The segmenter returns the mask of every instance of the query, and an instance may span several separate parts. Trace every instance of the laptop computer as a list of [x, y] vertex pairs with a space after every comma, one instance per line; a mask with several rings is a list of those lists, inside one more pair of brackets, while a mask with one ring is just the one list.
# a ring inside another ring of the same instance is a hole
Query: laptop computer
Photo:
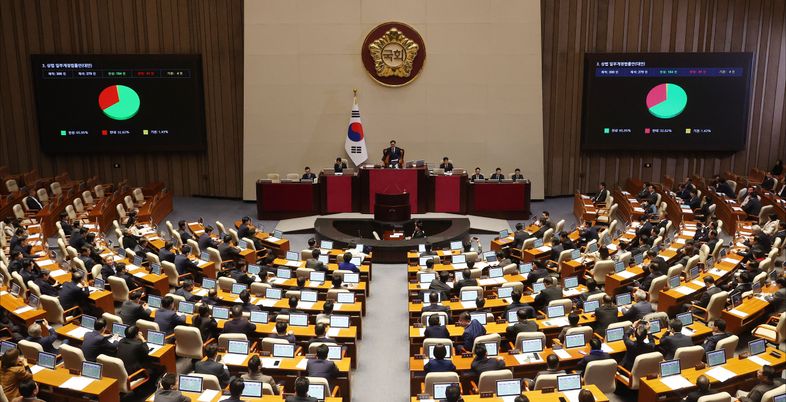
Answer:
[[651, 334], [655, 334], [661, 331], [661, 324], [660, 320], [656, 319], [649, 321], [650, 325], [648, 333]]
[[505, 229], [499, 232], [499, 238], [501, 239], [506, 238], [510, 235], [509, 230]]
[[265, 298], [268, 299], [273, 299], [277, 300], [282, 298], [282, 289], [278, 288], [266, 288], [265, 293]]
[[644, 255], [641, 253], [639, 253], [633, 256], [633, 257], [635, 265], [640, 265], [642, 264], [644, 259]]
[[573, 391], [581, 389], [581, 374], [571, 374], [569, 375], [557, 375], [557, 391], [562, 392]]
[[463, 302], [473, 302], [477, 300], [478, 298], [478, 291], [476, 290], [462, 290], [460, 296], [460, 300]]
[[436, 280], [436, 274], [431, 272], [427, 272], [423, 273], [419, 273], [418, 276], [418, 280], [420, 284], [430, 284], [435, 278]]
[[88, 315], [84, 315], [81, 317], [81, 321], [80, 326], [83, 328], [90, 330], [94, 330], [95, 320], [96, 322], [96, 317], [95, 317]]
[[147, 303], [149, 308], [153, 309], [157, 309], [161, 308], [161, 297], [159, 296], [152, 295], [148, 295]]
[[446, 318], [444, 315], [433, 313], [438, 317], [439, 321], [439, 325], [443, 325], [442, 326], [446, 325]]
[[322, 254], [316, 259], [323, 264], [328, 264], [329, 262], [329, 256], [325, 254]]
[[165, 344], [165, 334], [164, 332], [149, 330], [147, 333], [147, 344], [149, 349], [151, 353], [154, 352]]
[[[428, 346], [427, 354], [428, 354], [429, 359], [435, 359], [434, 352], [434, 350], [437, 345], [432, 344]], [[449, 346], [451, 345], [442, 345], [445, 346], [446, 351], [446, 355], [445, 357], [446, 359], [450, 359], [452, 355], [452, 347]]]
[[159, 275], [161, 275], [162, 269], [160, 264], [156, 263], [152, 263], [150, 266], [150, 270], [152, 274]]
[[186, 392], [201, 393], [203, 389], [203, 381], [202, 377], [194, 376], [183, 375], [179, 375], [178, 382], [178, 390], [182, 392]]
[[566, 349], [581, 347], [583, 347], [586, 343], [584, 335], [580, 333], [578, 334], [565, 335], [565, 343], [564, 345]]
[[624, 336], [624, 328], [622, 327], [618, 327], [614, 328], [610, 328], [606, 330], [605, 339], [606, 343], [609, 343], [622, 340]]
[[339, 292], [338, 294], [337, 292], [337, 297], [336, 302], [342, 304], [351, 304], [355, 303], [355, 293], [353, 292]]
[[318, 293], [317, 291], [309, 290], [302, 290], [300, 294], [300, 300], [301, 302], [312, 303], [316, 302], [318, 299]]
[[758, 355], [764, 353], [766, 350], [766, 340], [762, 339], [756, 339], [758, 340], [753, 340], [748, 343], [749, 350], [749, 354], [752, 356]]
[[321, 271], [313, 271], [309, 273], [309, 280], [312, 282], [316, 282], [321, 283], [325, 282], [325, 272]]
[[334, 246], [333, 241], [323, 240], [321, 240], [320, 243], [320, 248], [326, 250], [332, 250]]
[[628, 305], [632, 303], [632, 298], [630, 293], [624, 293], [616, 295], [616, 302], [617, 306], [623, 306]]
[[113, 323], [112, 326], [111, 330], [112, 334], [111, 340], [112, 342], [116, 342], [125, 337], [125, 331], [128, 326], [120, 323]]
[[541, 282], [536, 282], [532, 284], [532, 289], [534, 294], [538, 294], [539, 293], [544, 289], [545, 289], [545, 284]]
[[273, 357], [282, 358], [293, 358], [295, 354], [295, 344], [273, 344], [273, 352], [272, 350]]
[[548, 306], [547, 309], [547, 316], [549, 319], [562, 317], [565, 316], [565, 309], [563, 305], [556, 305], [554, 306]]
[[238, 248], [244, 250], [248, 248], [248, 245], [246, 241], [244, 240], [239, 240], [237, 244]]
[[514, 289], [513, 287], [500, 287], [498, 288], [497, 289], [497, 297], [500, 298], [510, 298]]
[[38, 354], [37, 365], [48, 369], [55, 369], [57, 361], [57, 357], [55, 354], [44, 352], [39, 352]]
[[328, 346], [328, 360], [341, 360], [343, 356], [342, 355], [342, 346], [340, 345], [332, 345]]
[[251, 311], [249, 321], [253, 323], [265, 324], [268, 323], [269, 319], [269, 312], [267, 311]]
[[185, 314], [190, 315], [194, 313], [194, 304], [195, 303], [182, 301], [178, 303], [178, 312], [181, 313]]
[[426, 267], [429, 260], [433, 260], [435, 258], [432, 256], [422, 256], [424, 257], [419, 257], [419, 266], [424, 267]]
[[202, 281], [202, 288], [207, 289], [215, 289], [216, 287], [216, 280], [208, 278], [203, 278]]
[[419, 244], [418, 247], [418, 252], [421, 253], [426, 252], [426, 249], [425, 244]]
[[693, 322], [692, 313], [688, 312], [684, 312], [686, 313], [681, 313], [676, 315], [676, 318], [681, 321], [684, 327], [693, 324]]
[[451, 264], [454, 268], [458, 269], [462, 269], [467, 268], [466, 257], [467, 256], [463, 254], [459, 254], [457, 255], [453, 255], [451, 258]]
[[436, 400], [441, 400], [445, 399], [446, 391], [450, 386], [454, 385], [458, 386], [458, 383], [442, 382], [437, 382], [439, 383], [434, 383], [433, 387], [434, 393], [433, 398]]
[[229, 340], [227, 344], [227, 353], [232, 354], [247, 355], [249, 351], [249, 341], [245, 340]]
[[280, 239], [283, 239], [283, 232], [279, 230], [274, 230], [273, 233], [273, 237]]
[[343, 277], [343, 282], [349, 284], [355, 284], [359, 283], [359, 279], [360, 277], [358, 273], [345, 273]]
[[210, 261], [210, 254], [206, 251], [204, 251], [200, 253], [200, 255], [199, 259], [203, 261], [208, 262]]
[[520, 274], [527, 274], [531, 272], [532, 270], [532, 264], [530, 263], [522, 263], [524, 264], [519, 264], [519, 270]]
[[290, 313], [289, 316], [289, 325], [293, 326], [304, 327], [308, 326], [308, 314], [304, 313]]
[[487, 323], [487, 317], [486, 313], [478, 312], [472, 312], [474, 313], [470, 313], [471, 320], [476, 320], [482, 325], [486, 325]]
[[573, 249], [571, 252], [570, 260], [576, 260], [580, 258], [581, 257], [581, 253], [579, 249]]
[[495, 393], [497, 397], [512, 397], [519, 396], [522, 391], [522, 387], [521, 380], [517, 379], [504, 379], [500, 380], [496, 380]]
[[[329, 326], [332, 328], [350, 328], [350, 316], [346, 315], [336, 315], [334, 314], [330, 316], [330, 322]], [[291, 320], [291, 315], [290, 318]]]
[[236, 295], [241, 293], [243, 290], [247, 289], [247, 285], [239, 283], [234, 283], [233, 285], [232, 283], [231, 293]]
[[567, 290], [572, 289], [578, 287], [579, 283], [579, 278], [576, 276], [572, 276], [570, 277], [566, 277], [563, 282], [563, 288]]
[[28, 296], [28, 300], [27, 302], [28, 306], [29, 306], [34, 309], [38, 309], [40, 304], [40, 299], [35, 295], [31, 293]]
[[138, 255], [133, 258], [133, 265], [138, 266], [142, 266], [143, 264], [143, 259], [142, 257]]
[[15, 343], [7, 341], [2, 341], [4, 342], [0, 342], [0, 354], [4, 354], [9, 350], [17, 348], [17, 346]]
[[463, 243], [460, 241], [453, 241], [451, 242], [450, 243], [450, 249], [453, 250], [463, 250]]
[[774, 396], [772, 401], [775, 402], [786, 402], [786, 393], [782, 394], [781, 394]]
[[229, 308], [225, 307], [218, 306], [214, 306], [212, 309], [212, 314], [215, 319], [221, 319], [225, 320], [229, 319]]
[[675, 360], [664, 361], [660, 363], [660, 378], [664, 378], [675, 375], [679, 375], [681, 372], [680, 361], [675, 359]]
[[539, 353], [543, 351], [543, 341], [539, 338], [534, 339], [523, 339], [521, 346], [521, 352], [531, 358], [537, 360], [539, 359]]
[[726, 362], [726, 353], [724, 349], [712, 351], [706, 353], [706, 360], [708, 367], [712, 367], [725, 364]]
[[618, 261], [616, 262], [615, 263], [615, 267], [614, 272], [617, 273], [627, 270], [623, 261]]
[[669, 289], [673, 289], [679, 287], [681, 282], [681, 279], [679, 275], [674, 275], [676, 276], [669, 277], [668, 280], [668, 285]]
[[585, 313], [593, 313], [598, 309], [599, 305], [599, 301], [597, 300], [590, 300], [592, 301], [587, 301], [583, 303], [583, 309]]
[[292, 278], [292, 270], [291, 270], [287, 268], [279, 267], [276, 271], [276, 277], [282, 279], [286, 280]]
[[502, 278], [504, 276], [504, 272], [502, 267], [490, 267], [489, 270], [489, 278], [494, 279], [498, 278]]
[[102, 363], [97, 363], [85, 361], [82, 363], [81, 376], [93, 379], [100, 380], [102, 377]]
[[244, 387], [240, 397], [257, 398], [261, 398], [263, 389], [262, 382], [249, 380], [244, 380]]
[[492, 251], [488, 251], [483, 253], [483, 259], [488, 263], [497, 263], [496, 252]]
[[261, 272], [261, 268], [259, 265], [253, 264], [249, 264], [247, 268], [247, 272], [254, 275], [259, 276]]

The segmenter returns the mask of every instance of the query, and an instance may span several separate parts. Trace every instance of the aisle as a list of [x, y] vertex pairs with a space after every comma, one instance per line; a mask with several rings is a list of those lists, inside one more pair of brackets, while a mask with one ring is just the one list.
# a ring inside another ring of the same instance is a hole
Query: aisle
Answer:
[[401, 402], [409, 400], [408, 349], [407, 286], [406, 267], [402, 264], [374, 264], [372, 294], [368, 300], [367, 315], [363, 318], [364, 334], [358, 345], [359, 360], [357, 369], [351, 381], [353, 401], [386, 401]]

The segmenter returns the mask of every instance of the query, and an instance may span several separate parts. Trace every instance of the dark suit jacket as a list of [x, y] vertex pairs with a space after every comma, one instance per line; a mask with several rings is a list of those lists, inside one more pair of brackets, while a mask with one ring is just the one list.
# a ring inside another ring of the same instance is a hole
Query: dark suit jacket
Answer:
[[460, 294], [461, 288], [465, 286], [477, 286], [478, 284], [477, 280], [472, 278], [468, 279], [463, 279], [455, 283], [454, 284], [453, 291], [454, 295], [459, 296]]
[[230, 319], [224, 323], [224, 333], [243, 333], [250, 337], [255, 332], [256, 328], [255, 324], [254, 324], [249, 321], [244, 317], [237, 319]]
[[583, 357], [579, 362], [576, 369], [577, 372], [583, 372], [586, 368], [587, 364], [593, 361], [610, 359], [612, 358], [608, 353], [601, 350], [591, 350], [590, 353]]
[[705, 352], [714, 351], [719, 341], [732, 335], [729, 333], [722, 333], [720, 334], [712, 334], [705, 339], [703, 346]]
[[470, 351], [473, 346], [475, 338], [487, 334], [484, 326], [480, 324], [477, 320], [473, 319], [470, 323], [464, 330], [462, 337], [462, 344], [463, 350]]
[[186, 256], [181, 254], [175, 256], [174, 260], [174, 264], [179, 275], [182, 275], [191, 272], [198, 271], [198, 266]]
[[447, 359], [438, 360], [434, 359], [428, 361], [424, 366], [424, 370], [426, 373], [435, 372], [456, 372], [456, 367], [451, 360]]
[[786, 311], [786, 288], [782, 288], [773, 293], [770, 300], [771, 307], [773, 313], [781, 313]]
[[452, 289], [447, 283], [443, 282], [438, 278], [436, 278], [429, 284], [429, 290], [433, 290], [441, 292], [443, 298], [449, 295]]
[[621, 318], [621, 321], [629, 321], [634, 322], [641, 319], [647, 314], [654, 312], [652, 306], [649, 302], [643, 301], [639, 301], [630, 306], [629, 310], [625, 312]]
[[526, 231], [522, 229], [523, 230], [518, 230], [514, 232], [514, 240], [513, 247], [518, 249], [522, 247], [524, 241], [528, 239], [531, 236]]
[[175, 327], [179, 325], [185, 325], [186, 323], [185, 319], [179, 316], [175, 311], [166, 309], [159, 309], [156, 311], [155, 322], [158, 324], [161, 331], [169, 334], [173, 332]]
[[218, 250], [223, 261], [228, 261], [237, 260], [241, 259], [240, 251], [235, 247], [225, 243], [223, 243], [218, 246]]
[[696, 304], [697, 305], [702, 307], [705, 308], [707, 307], [712, 295], [716, 294], [722, 291], [721, 289], [716, 286], [712, 286], [712, 287], [707, 289], [702, 295], [700, 299]]
[[198, 242], [198, 244], [201, 251], [206, 251], [208, 247], [217, 248], [217, 244], [208, 234], [204, 233], [199, 237]]
[[57, 354], [58, 353], [58, 349], [54, 347], [54, 343], [57, 339], [57, 335], [54, 329], [50, 327], [49, 330], [49, 335], [45, 337], [33, 337], [29, 336], [25, 339], [28, 341], [33, 342], [40, 344], [45, 352]]
[[92, 331], [85, 334], [82, 346], [82, 350], [86, 360], [89, 361], [94, 362], [99, 354], [103, 354], [114, 357], [117, 352], [117, 346], [109, 342], [109, 336], [100, 333], [96, 331]]
[[82, 235], [78, 231], [73, 233], [69, 239], [69, 245], [73, 247], [78, 251], [86, 244], [86, 241]]
[[212, 360], [197, 361], [194, 366], [194, 372], [201, 374], [210, 374], [215, 375], [218, 379], [221, 387], [224, 388], [226, 387], [230, 379], [229, 372], [225, 369], [223, 364]]
[[498, 360], [494, 358], [485, 357], [487, 358], [473, 360], [471, 364], [471, 368], [474, 375], [478, 378], [480, 377], [480, 374], [486, 371], [490, 371], [504, 369], [505, 365], [504, 361]]
[[334, 362], [330, 360], [314, 359], [309, 359], [306, 366], [306, 370], [309, 377], [318, 377], [327, 379], [329, 383], [333, 384], [332, 383], [335, 379], [339, 372], [337, 367]]
[[315, 398], [311, 397], [302, 397], [294, 395], [286, 397], [285, 402], [317, 402], [319, 401]]
[[74, 283], [70, 281], [64, 283], [61, 288], [59, 294], [59, 300], [64, 310], [66, 310], [79, 305], [83, 305], [88, 302], [89, 294], [89, 289], [85, 288], [81, 288]]
[[160, 261], [166, 261], [172, 263], [174, 263], [176, 254], [171, 251], [163, 248], [159, 250], [158, 256]]
[[640, 342], [640, 343], [630, 339], [627, 333], [623, 339], [626, 347], [626, 352], [621, 363], [623, 367], [630, 371], [631, 370], [637, 356], [643, 354], [655, 351], [654, 341], [651, 338], [649, 343]]
[[138, 339], [121, 338], [117, 345], [117, 357], [123, 361], [128, 374], [131, 374], [147, 366], [149, 361], [149, 348], [147, 344]]
[[608, 194], [608, 190], [602, 190], [597, 193], [595, 197], [593, 197], [593, 202], [596, 203], [604, 203], [606, 200]]
[[700, 397], [713, 394], [716, 392], [710, 391], [705, 393], [697, 389], [688, 393], [683, 402], [697, 402]]
[[533, 303], [533, 307], [537, 310], [541, 310], [547, 306], [550, 301], [557, 300], [563, 298], [562, 289], [556, 286], [547, 287], [540, 292], [535, 298]]
[[53, 285], [51, 283], [47, 282], [41, 278], [36, 278], [34, 281], [39, 287], [42, 294], [54, 297], [57, 297], [59, 293], [58, 289]]
[[595, 312], [595, 316], [596, 320], [595, 325], [595, 332], [605, 336], [605, 331], [609, 324], [618, 322], [618, 309], [613, 306], [600, 306]]
[[183, 395], [180, 391], [176, 390], [168, 390], [160, 389], [156, 391], [153, 402], [191, 402], [191, 399], [188, 397]]
[[449, 332], [445, 326], [436, 325], [438, 326], [429, 326], [425, 328], [424, 334], [424, 338], [444, 338], [449, 339], [450, 337]]
[[136, 303], [130, 300], [125, 300], [122, 304], [120, 308], [119, 314], [125, 325], [135, 325], [138, 319], [147, 320], [151, 320], [150, 315], [150, 311], [144, 309], [142, 305]]
[[663, 354], [665, 360], [669, 360], [673, 359], [675, 353], [678, 348], [682, 347], [693, 346], [692, 338], [681, 333], [675, 333], [675, 334], [663, 337], [660, 341], [659, 348]]
[[219, 335], [219, 331], [217, 327], [217, 322], [214, 318], [206, 319], [197, 318], [194, 322], [194, 326], [196, 326], [200, 331], [201, 336], [204, 342], [208, 340], [208, 339], [216, 337]]
[[506, 337], [509, 342], [515, 343], [518, 333], [523, 332], [538, 332], [538, 326], [534, 321], [528, 320], [525, 322], [518, 322], [514, 324], [507, 327], [506, 332]]

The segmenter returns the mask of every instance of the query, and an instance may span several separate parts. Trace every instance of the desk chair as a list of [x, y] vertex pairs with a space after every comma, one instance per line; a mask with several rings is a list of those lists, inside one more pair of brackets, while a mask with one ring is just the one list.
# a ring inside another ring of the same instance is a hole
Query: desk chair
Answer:
[[123, 324], [122, 318], [119, 316], [106, 312], [102, 313], [102, 318], [104, 318], [106, 322], [106, 327], [110, 329], [111, 329], [114, 323]]
[[585, 342], [587, 344], [592, 337], [593, 333], [593, 328], [589, 326], [583, 325], [585, 326], [579, 326], [572, 328], [567, 329], [566, 335], [583, 334]]
[[715, 294], [711, 297], [706, 309], [696, 305], [692, 306], [693, 311], [699, 310], [701, 314], [693, 314], [694, 317], [705, 323], [713, 322], [721, 317], [721, 313], [726, 304], [728, 296], [728, 292], [722, 291]]
[[164, 296], [170, 296], [172, 297], [174, 301], [173, 306], [174, 310], [177, 311], [180, 302], [186, 302], [186, 299], [182, 296], [171, 293], [168, 293]]
[[543, 374], [539, 375], [535, 378], [534, 387], [533, 385], [534, 390], [541, 390], [545, 388], [557, 388], [557, 380], [558, 374]]
[[176, 267], [173, 263], [164, 260], [161, 264], [162, 269], [162, 273], [167, 276], [170, 288], [175, 289], [181, 286], [181, 280], [188, 277], [192, 277], [192, 273], [186, 273], [182, 275], [178, 274]]
[[43, 188], [39, 188], [36, 192], [37, 197], [41, 204], [45, 204], [49, 202], [49, 197], [47, 191]]
[[288, 180], [295, 181], [299, 181], [301, 177], [301, 175], [297, 173], [287, 173], [286, 175], [286, 179]]
[[736, 335], [732, 335], [717, 342], [715, 350], [725, 350], [726, 358], [729, 359], [733, 357], [740, 338]]
[[607, 293], [597, 293], [587, 297], [587, 301], [599, 301], [599, 304], [602, 304], [600, 303], [606, 294]]
[[[128, 222], [129, 218], [125, 209], [122, 204], [118, 203], [117, 205], [116, 203], [116, 210], [118, 213], [118, 221], [124, 225]], [[68, 210], [68, 206], [67, 205], [66, 210]]]
[[231, 292], [233, 285], [237, 283], [235, 279], [228, 277], [222, 277], [218, 278], [218, 288], [226, 292]]
[[[186, 325], [179, 325], [174, 328], [175, 342], [175, 354], [179, 357], [185, 357], [193, 359], [200, 360], [204, 357], [203, 353], [203, 343], [200, 332], [198, 328]], [[214, 341], [211, 339], [204, 343], [206, 345]], [[137, 326], [139, 326], [139, 322], [143, 320], [137, 320]]]
[[572, 300], [567, 298], [552, 300], [548, 303], [548, 307], [557, 306], [563, 305], [564, 310], [566, 318], [572, 311], [573, 306], [573, 302]]
[[57, 181], [55, 181], [50, 184], [50, 189], [53, 195], [55, 196], [59, 196], [63, 194], [61, 184]]
[[15, 271], [11, 273], [11, 281], [15, 283], [20, 286], [21, 291], [20, 296], [24, 297], [25, 294], [27, 294], [27, 287], [22, 277], [19, 273], [18, 271]]
[[305, 377], [309, 380], [309, 384], [314, 385], [322, 385], [326, 391], [326, 396], [330, 396], [335, 397], [339, 396], [339, 387], [334, 385], [332, 392], [329, 383], [326, 378], [316, 377]]
[[80, 316], [76, 313], [80, 311], [78, 305], [67, 310], [64, 310], [58, 298], [46, 295], [42, 295], [40, 299], [41, 303], [41, 307], [46, 313], [45, 317], [49, 323], [65, 325]]
[[63, 360], [63, 367], [67, 369], [73, 373], [77, 373], [81, 372], [82, 364], [85, 360], [84, 354], [80, 348], [77, 348], [68, 344], [63, 344], [60, 346], [60, 350]]
[[543, 235], [543, 242], [548, 244], [552, 243], [554, 234], [555, 232], [553, 228], [550, 228], [545, 231]]
[[622, 321], [620, 322], [612, 323], [608, 325], [607, 330], [622, 327], [620, 328], [624, 328], [623, 332], [628, 334], [628, 332], [632, 326], [632, 322], [630, 321]]
[[25, 340], [20, 340], [17, 344], [18, 347], [23, 356], [29, 361], [36, 362], [38, 358], [38, 353], [44, 351], [42, 346], [38, 343]]
[[[523, 293], [524, 290], [524, 286], [522, 282], [518, 281], [514, 282], [506, 282], [501, 285], [500, 288], [506, 288], [510, 287], [518, 291]], [[515, 269], [515, 264], [510, 264], [513, 265]], [[503, 271], [504, 273], [504, 268]]]
[[612, 260], [604, 260], [595, 262], [594, 266], [592, 269], [592, 277], [596, 283], [602, 286], [605, 285], [606, 276], [613, 273], [615, 269], [615, 262]]
[[318, 347], [322, 345], [331, 346], [338, 346], [338, 344], [334, 342], [313, 342], [308, 344], [308, 353], [311, 354], [316, 354], [316, 351]]
[[82, 198], [75, 198], [72, 203], [77, 213], [81, 218], [85, 218], [86, 216], [86, 209], [81, 199]]
[[132, 192], [133, 198], [135, 202], [140, 203], [144, 203], [145, 199], [143, 192], [141, 188], [135, 188]]
[[651, 375], [657, 375], [659, 372], [659, 363], [663, 361], [663, 355], [659, 352], [652, 352], [638, 355], [635, 360], [631, 372], [619, 365], [617, 369], [616, 379], [630, 390], [638, 390], [640, 386], [640, 382], [641, 378]]
[[9, 193], [14, 193], [19, 191], [19, 187], [17, 181], [14, 179], [10, 179], [5, 181], [5, 184], [7, 189]]
[[104, 198], [105, 196], [105, 190], [103, 186], [101, 185], [97, 185], [95, 186], [94, 186], [93, 190], [97, 198]]
[[[698, 398], [697, 402], [731, 402], [733, 397], [727, 392], [721, 392], [716, 394], [706, 395]], [[764, 401], [764, 398], [761, 399]]]
[[[153, 331], [160, 331], [159, 325], [155, 321], [143, 320], [142, 321], [141, 319], [136, 321], [136, 325], [142, 333], [146, 336], [147, 332], [152, 330]], [[201, 336], [200, 338], [200, 343], [201, 341]]]
[[524, 340], [531, 339], [541, 339], [542, 345], [547, 345], [547, 339], [545, 334], [541, 332], [520, 332], [516, 335], [515, 344], [509, 344], [510, 349], [522, 350], [522, 344]]
[[31, 213], [26, 213], [20, 204], [16, 204], [12, 207], [15, 218], [19, 220], [21, 225], [28, 225], [33, 224], [37, 221], [31, 217], [35, 215]]
[[207, 250], [211, 261], [217, 266], [219, 271], [226, 271], [226, 266], [230, 265], [234, 265], [233, 261], [224, 262], [221, 257], [218, 249], [212, 247], [208, 247]]
[[236, 244], [239, 243], [240, 239], [238, 236], [237, 232], [238, 231], [233, 228], [230, 228], [228, 231], [232, 239]]
[[428, 324], [428, 320], [430, 316], [435, 315], [444, 317], [444, 320], [446, 323], [449, 322], [449, 314], [446, 312], [440, 311], [436, 311], [434, 312], [423, 312], [422, 311], [420, 319], [421, 323], [425, 328]]
[[192, 239], [189, 239], [185, 242], [191, 247], [192, 255], [197, 256], [201, 255], [201, 251], [198, 242]]
[[101, 274], [102, 265], [96, 264], [91, 268], [90, 272], [92, 276], [93, 279], [100, 278], [102, 277]]
[[688, 275], [691, 269], [695, 266], [700, 262], [700, 255], [695, 255], [691, 257], [690, 257], [687, 262], [684, 269], [685, 274]]
[[781, 394], [786, 393], [786, 384], [778, 387], [763, 394], [762, 397], [761, 402], [773, 402], [774, 397]]
[[[480, 343], [496, 343], [498, 351], [501, 341], [501, 335], [497, 333], [483, 335], [475, 338], [471, 350], [474, 351], [476, 346]], [[466, 347], [466, 345], [463, 346]]]
[[[128, 300], [131, 289], [128, 288], [126, 281], [118, 277], [114, 276], [109, 276], [108, 280], [113, 297], [115, 302], [123, 302]], [[132, 290], [138, 289], [140, 288], [136, 288]]]
[[134, 201], [132, 197], [129, 195], [128, 195], [123, 198], [123, 202], [127, 210], [133, 210], [135, 207]]
[[434, 384], [439, 383], [460, 383], [460, 379], [458, 374], [454, 372], [433, 372], [426, 375], [424, 382], [421, 387], [421, 391], [424, 393], [427, 393], [432, 396], [434, 395]]
[[147, 382], [150, 378], [144, 368], [141, 369], [129, 375], [125, 368], [123, 361], [120, 359], [102, 354], [100, 354], [96, 360], [103, 365], [103, 376], [116, 379], [119, 387], [120, 394], [127, 394], [132, 392]]
[[661, 324], [661, 328], [667, 328], [668, 326], [669, 318], [667, 313], [663, 312], [656, 311], [656, 312], [646, 314], [643, 318], [644, 321], [659, 320]]
[[215, 375], [209, 374], [202, 374], [193, 372], [187, 375], [191, 376], [195, 376], [203, 378], [203, 390], [213, 390], [220, 391], [222, 390], [218, 379]]
[[668, 282], [668, 275], [662, 275], [653, 279], [650, 286], [649, 290], [647, 291], [648, 297], [651, 303], [657, 303], [659, 299], [659, 295], [660, 291], [664, 289]]
[[228, 233], [223, 223], [217, 220], [216, 219], [215, 223], [219, 233], [217, 233], [221, 236], [222, 236], [227, 233]]
[[[226, 351], [228, 347], [228, 342], [231, 340], [237, 340], [248, 341], [246, 334], [238, 333], [223, 333], [218, 336], [217, 343], [219, 350]], [[256, 349], [256, 342], [253, 342], [249, 347], [250, 352]]]
[[296, 269], [295, 273], [297, 278], [299, 279], [303, 278], [307, 280], [310, 278], [310, 273], [316, 271], [312, 268], [309, 268], [301, 267]]
[[770, 343], [777, 345], [786, 342], [786, 312], [776, 317], [774, 315], [768, 319], [767, 323], [758, 325], [753, 331], [753, 336], [760, 339], [764, 339]]
[[704, 357], [705, 353], [704, 348], [700, 345], [695, 345], [693, 346], [681, 347], [675, 350], [674, 359], [680, 360], [680, 367], [687, 368], [694, 367], [701, 363]]
[[684, 266], [681, 264], [676, 264], [668, 268], [667, 275], [667, 277], [670, 277], [678, 275], [682, 272], [684, 271]]
[[562, 232], [565, 224], [565, 220], [563, 219], [561, 219], [561, 220], [557, 222], [554, 229], [554, 233], [558, 233]]
[[[501, 380], [512, 379], [513, 377], [512, 371], [508, 369], [504, 369], [500, 370], [494, 370], [481, 373], [477, 386], [471, 381], [474, 393], [479, 393], [496, 392], [496, 381]], [[555, 377], [555, 384], [556, 382], [556, 375]]]
[[89, 206], [93, 206], [95, 203], [95, 201], [93, 197], [91, 192], [88, 190], [86, 190], [82, 192], [82, 198], [85, 203]]
[[265, 283], [253, 282], [250, 286], [249, 291], [251, 294], [257, 297], [261, 297], [265, 295], [267, 287], [268, 288], [272, 288], [272, 284]]
[[613, 393], [616, 389], [615, 375], [617, 367], [617, 362], [613, 359], [605, 359], [592, 361], [587, 364], [583, 374], [583, 380], [586, 385], [596, 385], [603, 393], [608, 394]]
[[36, 284], [31, 280], [27, 282], [27, 286], [30, 292], [31, 293], [40, 298], [41, 294], [39, 286]]
[[612, 221], [616, 213], [618, 208], [618, 204], [614, 203], [606, 210], [602, 212], [599, 209], [595, 224], [607, 224]]
[[422, 346], [422, 353], [426, 355], [428, 354], [428, 350], [430, 346], [443, 345], [450, 351], [454, 351], [454, 344], [451, 339], [435, 338], [424, 338]]

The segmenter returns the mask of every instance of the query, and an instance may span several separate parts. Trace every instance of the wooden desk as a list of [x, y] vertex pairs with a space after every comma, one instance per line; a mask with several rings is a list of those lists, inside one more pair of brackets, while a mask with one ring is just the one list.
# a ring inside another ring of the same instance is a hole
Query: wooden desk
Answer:
[[579, 222], [595, 222], [597, 219], [598, 210], [593, 203], [591, 197], [578, 193], [574, 193], [574, 205], [573, 209], [574, 215]]
[[[756, 372], [762, 367], [748, 359], [742, 359], [735, 357], [728, 360], [724, 367], [738, 375], [722, 383], [707, 375], [711, 383], [711, 389], [715, 392], [727, 391], [733, 395], [740, 389], [750, 389], [757, 381]], [[668, 401], [680, 399], [689, 392], [695, 389], [695, 386], [674, 391], [664, 384], [660, 378], [652, 379], [642, 378], [640, 388], [638, 402]], [[758, 356], [768, 362], [779, 371], [786, 365], [786, 357], [784, 352], [780, 352], [781, 358], [776, 358], [768, 354], [778, 350], [769, 346], [766, 351]], [[682, 376], [695, 385], [698, 377], [711, 369], [707, 368], [698, 369], [691, 367], [682, 370]]]
[[[683, 304], [687, 303], [697, 297], [705, 289], [703, 279], [707, 275], [713, 276], [717, 283], [722, 282], [722, 278], [728, 278], [737, 268], [741, 264], [743, 257], [736, 254], [730, 254], [723, 260], [715, 262], [714, 267], [723, 271], [713, 271], [701, 272], [697, 278], [687, 282], [683, 280], [679, 288], [686, 290], [690, 289], [692, 291], [686, 294], [674, 289], [665, 289], [660, 291], [658, 305], [658, 311], [665, 312], [671, 316], [681, 309]], [[738, 261], [736, 264], [724, 260], [726, 259]]]
[[[567, 400], [563, 392], [555, 392], [545, 393], [539, 390], [537, 391], [525, 391], [522, 394], [528, 397], [530, 401], [545, 402], [560, 402], [562, 399]], [[490, 398], [481, 398], [480, 395], [463, 395], [462, 398], [465, 402], [503, 402], [503, 399], [495, 396]], [[609, 398], [594, 385], [585, 385], [583, 388], [591, 391], [596, 402], [607, 402]], [[411, 397], [411, 402], [419, 402], [416, 396]]]
[[42, 309], [27, 309], [27, 304], [23, 298], [14, 296], [9, 293], [6, 288], [1, 288], [4, 290], [0, 290], [0, 306], [11, 313], [13, 318], [17, 321], [25, 323], [25, 327], [27, 327], [39, 319], [44, 319], [46, 312]]
[[[769, 307], [769, 303], [762, 298], [756, 297], [748, 297], [742, 301], [742, 304], [731, 310], [725, 309], [721, 312], [721, 317], [727, 322], [727, 331], [734, 334], [740, 334], [756, 325], [764, 319]], [[776, 289], [771, 287], [767, 289], [763, 289], [763, 292], [773, 293]]]
[[661, 187], [657, 191], [661, 196], [661, 200], [666, 203], [666, 211], [668, 219], [671, 220], [674, 225], [677, 226], [684, 221], [695, 221], [695, 216], [690, 207], [683, 202], [683, 200], [672, 193], [669, 189], [665, 189]]
[[618, 211], [625, 222], [640, 221], [645, 212], [638, 200], [636, 200], [635, 196], [628, 192], [620, 189], [618, 189], [613, 192], [614, 200], [619, 206]]
[[[285, 400], [284, 396], [278, 395], [264, 395], [260, 398], [255, 398], [243, 397], [242, 400], [246, 402], [284, 402]], [[201, 401], [200, 397], [202, 393], [183, 392], [182, 394], [187, 397], [193, 402]], [[218, 402], [228, 398], [228, 395], [223, 395], [219, 393], [213, 397], [209, 402]], [[324, 402], [342, 402], [342, 398], [338, 397], [328, 397]], [[145, 401], [150, 402], [154, 401], [155, 394], [151, 394]], [[600, 401], [598, 398], [596, 401]]]
[[72, 390], [59, 387], [73, 376], [68, 370], [62, 367], [57, 367], [55, 370], [43, 369], [34, 374], [33, 378], [39, 385], [57, 388], [57, 397], [52, 396], [58, 399], [47, 399], [51, 401], [58, 400], [65, 395], [70, 400], [83, 400], [85, 395], [95, 398], [101, 402], [120, 402], [119, 389], [116, 379], [105, 377], [99, 380], [95, 380], [81, 391]]

